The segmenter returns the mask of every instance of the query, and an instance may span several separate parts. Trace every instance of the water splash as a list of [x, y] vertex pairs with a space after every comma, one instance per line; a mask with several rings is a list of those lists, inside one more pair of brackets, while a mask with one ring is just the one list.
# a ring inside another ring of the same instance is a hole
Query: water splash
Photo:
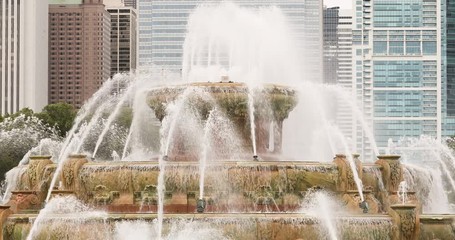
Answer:
[[[58, 197], [52, 198], [40, 212], [37, 218], [34, 220], [31, 228], [29, 234], [26, 239], [29, 240], [37, 239], [39, 237], [37, 236], [44, 237], [40, 235], [42, 226], [44, 228], [54, 225], [64, 224], [64, 218], [72, 219], [73, 220], [77, 220], [79, 225], [89, 220], [96, 218], [108, 218], [108, 213], [100, 211], [96, 211], [87, 206], [81, 202], [74, 196], [68, 196], [66, 197]], [[65, 217], [58, 217], [54, 219], [52, 216], [57, 214]], [[43, 233], [44, 235], [47, 233]]]
[[321, 238], [328, 238], [332, 240], [339, 240], [336, 226], [336, 222], [334, 220], [336, 212], [335, 210], [339, 208], [334, 201], [330, 198], [328, 194], [322, 191], [310, 191], [305, 195], [304, 200], [304, 206], [302, 211], [310, 216], [320, 219], [322, 222], [322, 226], [321, 230], [325, 230], [325, 232], [321, 232], [322, 234]]

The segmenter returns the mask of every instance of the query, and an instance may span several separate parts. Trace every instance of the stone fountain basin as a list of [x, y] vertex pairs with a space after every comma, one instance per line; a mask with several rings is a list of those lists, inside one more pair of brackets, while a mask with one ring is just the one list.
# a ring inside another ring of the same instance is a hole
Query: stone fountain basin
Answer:
[[[299, 213], [205, 213], [201, 214], [165, 214], [163, 222], [163, 234], [167, 234], [173, 225], [180, 223], [190, 223], [210, 229], [216, 229], [222, 232], [224, 236], [229, 236], [234, 239], [320, 239], [321, 233], [325, 235], [323, 222], [314, 217]], [[135, 223], [147, 223], [151, 229], [158, 216], [154, 213], [140, 214], [107, 213], [101, 217], [84, 218], [79, 214], [50, 214], [41, 218], [44, 225], [40, 230], [41, 237], [72, 236], [76, 239], [86, 239], [101, 231], [113, 232], [116, 224], [122, 222]], [[338, 233], [341, 239], [389, 239], [393, 235], [392, 231], [394, 224], [393, 219], [388, 215], [363, 215], [338, 216], [333, 219], [336, 224]], [[420, 228], [419, 239], [454, 239], [455, 235], [452, 229], [455, 219], [455, 214], [429, 214], [420, 216]], [[3, 226], [3, 239], [24, 239], [30, 230], [32, 222], [36, 220], [38, 214], [11, 214]]]
[[[179, 223], [190, 223], [208, 229], [216, 229], [232, 239], [320, 239], [320, 234], [324, 234], [324, 227], [322, 222], [316, 218], [302, 214], [264, 213], [226, 213], [224, 214], [165, 214], [163, 222], [163, 234], [167, 235], [172, 225]], [[153, 225], [153, 221], [157, 219], [157, 214], [120, 214], [110, 213], [103, 217], [87, 219], [81, 219], [81, 216], [71, 216], [55, 214], [49, 215], [41, 219], [43, 226], [38, 237], [61, 236], [76, 236], [71, 239], [81, 239], [93, 236], [93, 229], [102, 230], [113, 232], [116, 223], [127, 222], [133, 223], [135, 222], [148, 223], [151, 229]], [[392, 219], [385, 215], [371, 215], [367, 217], [359, 215], [337, 217], [335, 220], [340, 228], [340, 235], [345, 239], [375, 239], [379, 236], [389, 236], [391, 233]], [[37, 214], [14, 214], [9, 217], [3, 228], [3, 236], [8, 237], [12, 236], [21, 238], [27, 235], [31, 227], [31, 223], [36, 220]]]

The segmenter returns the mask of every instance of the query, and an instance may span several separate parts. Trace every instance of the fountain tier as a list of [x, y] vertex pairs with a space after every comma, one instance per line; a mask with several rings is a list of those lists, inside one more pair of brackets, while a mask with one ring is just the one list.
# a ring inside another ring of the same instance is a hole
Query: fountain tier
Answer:
[[[150, 106], [155, 112], [156, 117], [161, 121], [168, 115], [166, 110], [169, 104], [176, 102], [179, 97], [185, 99], [179, 99], [191, 107], [200, 120], [206, 121], [211, 111], [215, 109], [220, 110], [223, 114], [235, 127], [234, 129], [241, 139], [241, 149], [237, 149], [241, 156], [252, 152], [253, 147], [251, 133], [251, 123], [250, 112], [254, 112], [255, 140], [257, 147], [257, 152], [261, 158], [267, 158], [267, 154], [275, 155], [281, 153], [282, 145], [282, 134], [283, 122], [297, 103], [296, 94], [294, 90], [288, 87], [270, 84], [262, 86], [258, 88], [249, 88], [246, 84], [229, 82], [212, 83], [195, 83], [183, 85], [160, 87], [149, 92], [148, 102]], [[167, 154], [169, 159], [179, 161], [186, 160], [199, 160], [194, 157], [195, 147], [186, 141], [184, 141], [179, 133], [175, 133], [172, 137], [174, 142], [175, 149]], [[213, 140], [212, 148], [213, 152], [217, 153], [224, 152], [219, 148], [223, 148], [222, 144]], [[183, 114], [176, 114], [175, 118], [185, 121], [186, 116]], [[249, 110], [249, 100], [253, 100], [253, 105], [254, 111]], [[216, 157], [227, 158], [228, 156], [218, 153]]]
[[[339, 236], [345, 239], [416, 239], [420, 237], [433, 236], [451, 239], [455, 236], [451, 230], [451, 224], [455, 223], [453, 215], [422, 215], [418, 199], [411, 193], [407, 193], [413, 204], [403, 204], [397, 197], [398, 186], [403, 177], [403, 168], [397, 156], [380, 156], [376, 164], [363, 164], [356, 159], [356, 170], [363, 183], [365, 200], [368, 206], [367, 212], [359, 208], [360, 200], [346, 156], [338, 154], [331, 163], [281, 161], [267, 162], [243, 161], [217, 161], [207, 165], [205, 191], [203, 198], [207, 204], [202, 214], [196, 213], [199, 187], [198, 183], [199, 175], [197, 162], [166, 162], [163, 235], [168, 234], [179, 221], [188, 224], [202, 224], [206, 228], [219, 230], [224, 236], [231, 236], [238, 239], [297, 239], [319, 239], [322, 230], [321, 220], [301, 212], [307, 195], [318, 190], [330, 193], [345, 213], [334, 218]], [[84, 237], [93, 235], [92, 229], [105, 229], [107, 234], [121, 223], [141, 222], [153, 229], [158, 204], [157, 183], [160, 169], [157, 162], [94, 162], [81, 155], [73, 155], [66, 160], [58, 180], [58, 187], [52, 190], [51, 202], [63, 198], [81, 202], [92, 209], [90, 214], [80, 213], [75, 215], [61, 207], [57, 207], [58, 212], [49, 212], [38, 219], [36, 213], [43, 208], [51, 177], [57, 166], [45, 156], [34, 156], [21, 174], [10, 201], [0, 211], [3, 239], [22, 239], [30, 230], [30, 221], [37, 221], [35, 236], [39, 239], [45, 239], [51, 236], [70, 236], [76, 228]], [[103, 210], [99, 214], [95, 210]], [[106, 239], [112, 238], [106, 234]]]

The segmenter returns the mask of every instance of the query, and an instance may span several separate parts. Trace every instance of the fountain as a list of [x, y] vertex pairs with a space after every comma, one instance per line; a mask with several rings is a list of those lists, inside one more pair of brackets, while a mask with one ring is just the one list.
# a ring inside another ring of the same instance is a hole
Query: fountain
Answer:
[[[147, 76], [131, 76], [135, 81], [125, 82], [125, 75], [118, 75], [111, 80], [84, 106], [56, 156], [32, 155], [8, 175], [11, 182], [10, 193], [0, 208], [0, 239], [311, 239], [455, 239], [453, 228], [455, 215], [426, 213], [429, 189], [414, 191], [415, 187], [428, 180], [435, 184], [437, 179], [410, 165], [405, 165], [398, 155], [377, 155], [374, 162], [362, 162], [359, 154], [355, 154], [339, 128], [330, 123], [328, 113], [317, 104], [306, 110], [300, 105], [314, 105], [305, 96], [319, 96], [316, 90], [325, 87], [306, 83], [299, 85], [292, 81], [300, 80], [296, 59], [288, 48], [292, 41], [288, 41], [286, 23], [278, 8], [258, 9], [259, 13], [230, 4], [223, 4], [214, 9], [200, 8], [191, 18], [181, 81], [169, 81], [171, 76], [161, 79], [163, 72], [159, 71]], [[307, 152], [298, 145], [289, 152], [288, 130], [294, 131], [293, 140], [318, 141], [327, 136], [331, 158], [320, 157], [320, 162], [302, 160]], [[244, 33], [233, 35], [234, 27], [211, 29], [207, 37], [207, 26], [196, 28], [194, 24], [222, 25], [226, 20]], [[117, 122], [123, 111], [131, 107], [131, 124], [127, 130]], [[117, 95], [110, 94], [117, 81], [126, 87]], [[312, 135], [299, 134], [303, 127], [315, 128]], [[299, 124], [286, 126], [298, 112]], [[330, 94], [338, 93], [339, 89], [327, 86]], [[367, 126], [362, 118], [358, 118], [362, 126]], [[213, 21], [207, 21], [206, 17], [214, 17]], [[368, 136], [372, 130], [364, 130]]]

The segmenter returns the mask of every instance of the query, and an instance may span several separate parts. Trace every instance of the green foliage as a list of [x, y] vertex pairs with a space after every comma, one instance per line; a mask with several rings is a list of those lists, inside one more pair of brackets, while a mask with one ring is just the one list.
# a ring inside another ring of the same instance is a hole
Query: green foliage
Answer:
[[58, 103], [52, 104], [46, 106], [41, 113], [38, 113], [35, 115], [45, 123], [52, 127], [55, 127], [61, 137], [64, 137], [69, 130], [70, 130], [72, 126], [77, 113], [76, 109], [72, 105], [65, 103]]
[[19, 111], [13, 114], [9, 115], [10, 114], [5, 115], [5, 118], [10, 118], [15, 119], [20, 116], [22, 115], [26, 117], [26, 118], [30, 118], [30, 117], [34, 116], [34, 111], [29, 108], [24, 108]]

